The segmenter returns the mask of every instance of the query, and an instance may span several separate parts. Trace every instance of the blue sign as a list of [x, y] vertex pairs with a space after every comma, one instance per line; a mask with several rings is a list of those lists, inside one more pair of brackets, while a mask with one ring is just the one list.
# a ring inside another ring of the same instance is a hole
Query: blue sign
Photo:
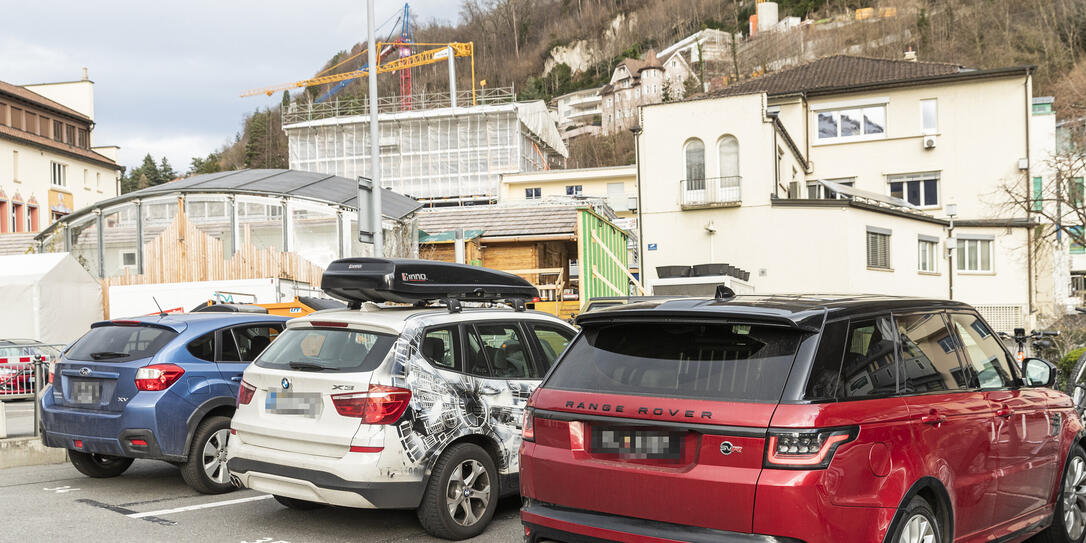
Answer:
[[657, 244], [655, 243], [649, 243], [647, 246], [647, 250], [650, 251], [656, 251], [657, 249]]

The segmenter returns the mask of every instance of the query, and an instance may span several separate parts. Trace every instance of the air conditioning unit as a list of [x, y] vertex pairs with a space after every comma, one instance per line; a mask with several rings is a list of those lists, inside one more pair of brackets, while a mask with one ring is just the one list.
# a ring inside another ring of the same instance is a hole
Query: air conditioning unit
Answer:
[[936, 137], [933, 135], [928, 135], [923, 137], [923, 149], [932, 149], [936, 147]]

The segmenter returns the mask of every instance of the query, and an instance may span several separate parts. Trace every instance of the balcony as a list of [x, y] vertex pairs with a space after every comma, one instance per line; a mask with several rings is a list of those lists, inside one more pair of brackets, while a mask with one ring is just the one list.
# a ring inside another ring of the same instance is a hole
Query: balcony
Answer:
[[697, 179], [688, 179], [680, 181], [680, 188], [681, 208], [685, 210], [726, 207], [735, 207], [741, 205], [741, 176], [728, 176], [724, 177]]

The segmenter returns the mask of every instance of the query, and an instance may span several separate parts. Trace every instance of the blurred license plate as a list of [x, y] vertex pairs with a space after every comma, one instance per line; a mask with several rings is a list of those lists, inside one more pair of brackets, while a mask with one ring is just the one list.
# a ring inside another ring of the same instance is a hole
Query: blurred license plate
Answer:
[[320, 415], [322, 404], [321, 393], [313, 393], [269, 392], [265, 402], [265, 410], [272, 414], [295, 415], [302, 415], [308, 417], [315, 418]]
[[101, 383], [97, 381], [74, 381], [72, 391], [72, 400], [74, 403], [87, 404], [98, 404], [101, 392]]
[[605, 454], [616, 454], [623, 458], [646, 459], [679, 459], [681, 452], [681, 434], [659, 431], [603, 427], [592, 429], [591, 444], [591, 452]]

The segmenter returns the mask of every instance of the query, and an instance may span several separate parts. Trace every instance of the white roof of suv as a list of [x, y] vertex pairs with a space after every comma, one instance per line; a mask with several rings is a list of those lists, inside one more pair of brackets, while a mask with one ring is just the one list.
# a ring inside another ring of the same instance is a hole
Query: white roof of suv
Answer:
[[452, 313], [445, 307], [382, 306], [368, 301], [359, 310], [343, 309], [336, 309], [320, 311], [288, 321], [287, 327], [312, 326], [311, 322], [321, 322], [332, 321], [358, 325], [377, 331], [383, 331], [387, 333], [399, 334], [403, 332], [408, 322], [416, 318], [431, 317], [437, 322], [458, 322], [463, 320], [502, 319], [514, 318], [520, 320], [560, 320], [552, 315], [536, 311], [515, 312], [511, 307], [464, 307], [462, 312]]

